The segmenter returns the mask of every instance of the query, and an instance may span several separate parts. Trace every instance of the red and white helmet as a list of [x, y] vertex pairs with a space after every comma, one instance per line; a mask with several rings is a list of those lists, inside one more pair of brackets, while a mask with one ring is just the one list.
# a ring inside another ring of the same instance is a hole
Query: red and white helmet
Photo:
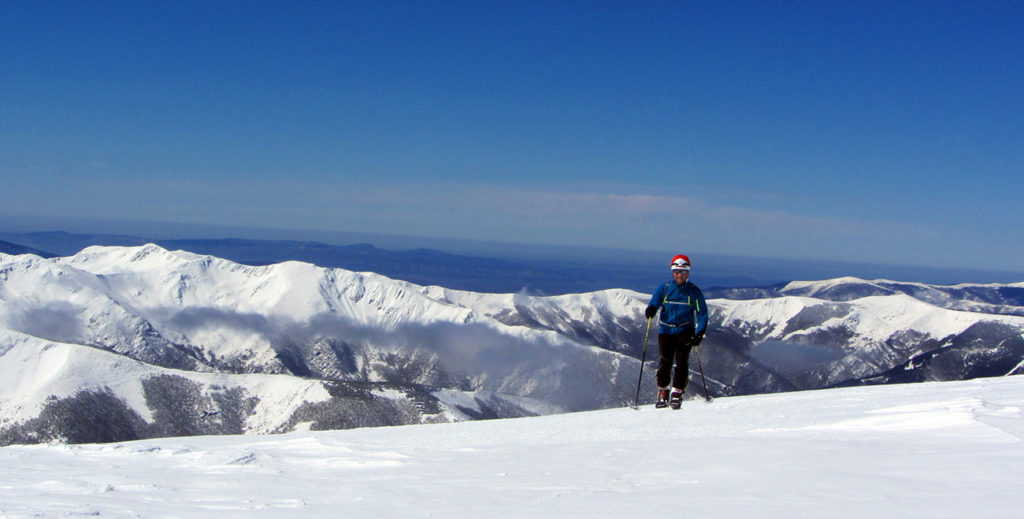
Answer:
[[673, 257], [671, 264], [671, 270], [676, 271], [676, 270], [691, 271], [691, 264], [688, 256], [679, 254]]

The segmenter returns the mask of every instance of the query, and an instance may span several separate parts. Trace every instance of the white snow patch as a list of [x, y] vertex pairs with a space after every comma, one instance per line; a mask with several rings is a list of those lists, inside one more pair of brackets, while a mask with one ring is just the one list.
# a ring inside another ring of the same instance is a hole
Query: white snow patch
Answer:
[[0, 515], [6, 518], [79, 516], [224, 518], [257, 516], [372, 517], [640, 517], [664, 514], [706, 518], [1017, 517], [1024, 459], [1024, 376], [970, 381], [870, 387], [717, 399], [711, 404], [688, 400], [681, 411], [626, 408], [532, 418], [272, 435], [171, 438], [103, 445], [39, 445], [0, 447]]

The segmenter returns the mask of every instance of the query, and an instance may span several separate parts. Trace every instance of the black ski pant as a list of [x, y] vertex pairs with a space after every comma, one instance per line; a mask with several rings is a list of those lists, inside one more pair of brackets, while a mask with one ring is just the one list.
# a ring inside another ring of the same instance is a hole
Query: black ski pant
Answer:
[[[661, 388], [669, 387], [670, 381], [672, 386], [680, 390], [685, 390], [689, 376], [688, 363], [693, 335], [692, 331], [679, 334], [671, 335], [659, 334], [658, 341], [660, 358], [656, 376], [657, 385]], [[673, 362], [675, 366], [674, 375], [672, 372]]]

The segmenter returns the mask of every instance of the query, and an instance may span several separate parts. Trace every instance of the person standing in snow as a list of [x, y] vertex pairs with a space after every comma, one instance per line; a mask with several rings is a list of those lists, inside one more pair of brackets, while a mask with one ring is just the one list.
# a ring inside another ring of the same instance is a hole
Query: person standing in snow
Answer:
[[[656, 381], [659, 388], [656, 407], [664, 407], [670, 405], [677, 410], [680, 406], [689, 376], [688, 361], [691, 348], [698, 346], [703, 339], [708, 322], [708, 310], [703, 293], [697, 286], [688, 281], [692, 264], [687, 255], [676, 255], [671, 262], [672, 281], [658, 287], [655, 291], [645, 312], [646, 318], [651, 319], [660, 311], [658, 342], [660, 358], [656, 374]], [[675, 373], [671, 372], [675, 363]], [[671, 394], [669, 389], [671, 383]]]

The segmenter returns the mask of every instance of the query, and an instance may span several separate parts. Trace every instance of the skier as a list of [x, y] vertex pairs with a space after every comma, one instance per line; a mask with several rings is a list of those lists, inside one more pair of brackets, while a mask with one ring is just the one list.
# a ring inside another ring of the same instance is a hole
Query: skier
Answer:
[[[679, 254], [673, 257], [671, 263], [672, 281], [658, 287], [655, 291], [645, 312], [646, 318], [651, 319], [660, 311], [658, 343], [660, 359], [656, 374], [656, 381], [659, 388], [656, 407], [663, 408], [669, 405], [674, 409], [679, 409], [688, 379], [688, 361], [691, 348], [699, 345], [703, 339], [708, 321], [708, 310], [703, 293], [697, 286], [688, 281], [691, 265], [688, 256]], [[676, 365], [674, 376], [672, 372], [673, 361]]]

